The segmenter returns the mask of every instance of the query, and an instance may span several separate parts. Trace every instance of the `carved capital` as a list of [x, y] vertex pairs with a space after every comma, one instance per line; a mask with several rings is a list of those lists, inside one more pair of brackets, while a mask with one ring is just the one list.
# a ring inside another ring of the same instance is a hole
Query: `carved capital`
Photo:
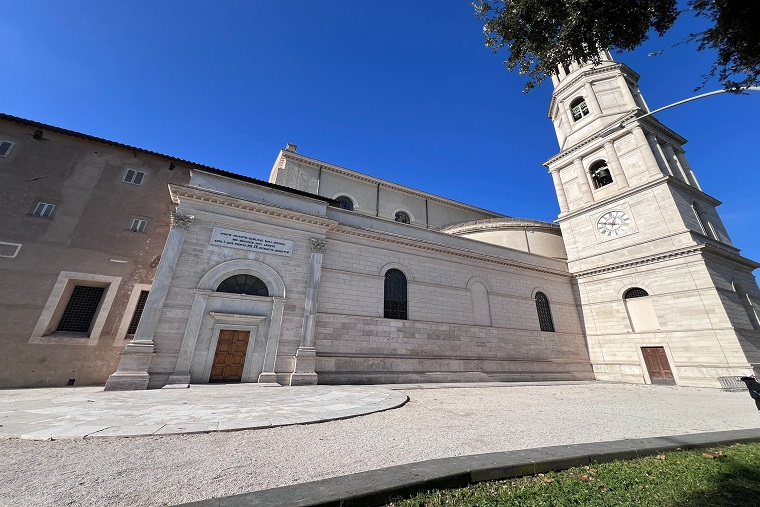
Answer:
[[180, 214], [172, 211], [171, 216], [171, 222], [170, 226], [172, 229], [175, 228], [185, 231], [187, 231], [194, 219], [194, 216]]
[[321, 239], [313, 239], [315, 238], [311, 239], [311, 251], [316, 253], [320, 253], [320, 254], [324, 253], [325, 248], [327, 243], [327, 240]]

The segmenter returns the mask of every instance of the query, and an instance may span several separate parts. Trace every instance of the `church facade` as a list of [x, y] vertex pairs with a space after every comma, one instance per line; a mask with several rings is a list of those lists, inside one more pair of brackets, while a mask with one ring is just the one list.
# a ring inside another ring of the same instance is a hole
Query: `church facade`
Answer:
[[[123, 155], [154, 161], [171, 212], [149, 211], [163, 220], [150, 230], [164, 241], [162, 253], [133, 244], [132, 250], [120, 250], [133, 274], [115, 273], [118, 261], [67, 268], [65, 255], [50, 271], [52, 288], [44, 284], [12, 334], [1, 337], [0, 347], [17, 352], [16, 385], [61, 385], [68, 363], [62, 360], [44, 383], [33, 367], [61, 348], [73, 359], [99, 349], [108, 372], [93, 373], [85, 383], [104, 383], [109, 390], [157, 388], [211, 382], [255, 382], [267, 385], [460, 381], [603, 380], [718, 387], [718, 378], [760, 365], [760, 324], [754, 301], [760, 301], [760, 293], [752, 272], [759, 264], [742, 257], [731, 241], [715, 209], [720, 203], [701, 189], [681, 147], [686, 141], [648, 114], [634, 71], [606, 56], [601, 65], [559, 68], [549, 110], [561, 151], [546, 162], [561, 206], [557, 224], [514, 218], [407, 187], [305, 156], [291, 144], [279, 153], [267, 182], [112, 143], [122, 163], [102, 171], [121, 186], [136, 164]], [[15, 246], [14, 256], [0, 257], [0, 270], [18, 277], [25, 249]], [[86, 307], [72, 293], [101, 287]], [[20, 229], [0, 239], [0, 245], [22, 244]], [[0, 171], [15, 173], [24, 169], [0, 157]], [[72, 273], [60, 287], [53, 282], [54, 271]], [[65, 317], [78, 319], [78, 331], [68, 331]], [[5, 321], [14, 315], [3, 302], [0, 315]], [[152, 272], [142, 267], [150, 256]], [[126, 320], [131, 334], [122, 333]]]

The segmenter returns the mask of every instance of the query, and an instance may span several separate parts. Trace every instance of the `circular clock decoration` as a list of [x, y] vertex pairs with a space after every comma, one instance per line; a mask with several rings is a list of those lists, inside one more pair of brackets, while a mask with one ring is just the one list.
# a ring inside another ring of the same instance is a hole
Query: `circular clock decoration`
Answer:
[[626, 232], [630, 224], [630, 217], [623, 211], [610, 211], [600, 217], [597, 222], [597, 229], [600, 234], [609, 237], [618, 236]]

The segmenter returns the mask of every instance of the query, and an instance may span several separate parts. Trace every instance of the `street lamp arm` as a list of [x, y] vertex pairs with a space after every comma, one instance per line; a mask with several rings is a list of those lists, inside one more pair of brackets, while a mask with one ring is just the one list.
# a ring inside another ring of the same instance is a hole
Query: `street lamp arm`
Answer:
[[[682, 100], [660, 108], [645, 114], [641, 116], [636, 117], [635, 120], [641, 119], [667, 109], [692, 101], [710, 96], [727, 92], [728, 90], [722, 89], [702, 94]], [[747, 87], [742, 89], [742, 91], [760, 91], [760, 87]]]

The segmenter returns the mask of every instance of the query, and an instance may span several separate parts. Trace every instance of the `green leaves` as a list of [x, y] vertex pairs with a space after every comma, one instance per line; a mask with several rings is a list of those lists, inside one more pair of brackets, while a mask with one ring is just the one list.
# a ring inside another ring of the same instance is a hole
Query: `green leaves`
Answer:
[[[477, 18], [483, 22], [486, 46], [497, 52], [505, 46], [509, 53], [504, 63], [508, 70], [530, 77], [525, 86], [525, 92], [541, 84], [547, 75], [556, 73], [559, 67], [569, 64], [572, 60], [598, 63], [600, 50], [633, 50], [642, 44], [653, 31], [660, 35], [670, 29], [680, 13], [675, 0], [631, 0], [612, 2], [608, 0], [476, 0], [472, 3]], [[712, 19], [714, 27], [690, 36], [685, 42], [696, 42], [698, 51], [708, 48], [716, 49], [718, 53], [716, 63], [705, 75], [706, 81], [715, 75], [728, 90], [737, 91], [742, 87], [759, 85], [760, 68], [760, 1], [739, 2], [734, 0], [690, 0], [689, 12]]]

